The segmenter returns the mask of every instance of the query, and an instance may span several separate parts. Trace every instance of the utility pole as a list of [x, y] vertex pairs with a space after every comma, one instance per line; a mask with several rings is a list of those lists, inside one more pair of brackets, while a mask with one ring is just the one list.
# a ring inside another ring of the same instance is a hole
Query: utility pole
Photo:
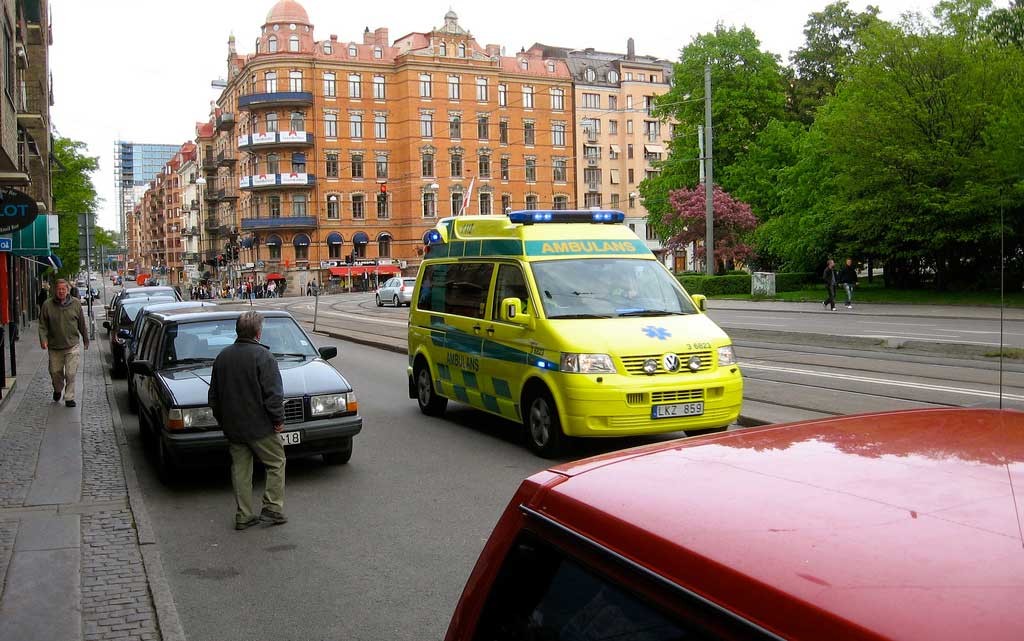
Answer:
[[[86, 272], [85, 281], [86, 295], [90, 294], [91, 284], [91, 276], [92, 262], [90, 238], [92, 231], [92, 213], [88, 211], [85, 216], [86, 264]], [[95, 324], [92, 305], [91, 294], [88, 297], [88, 314], [90, 321], [90, 340], [95, 340]]]
[[705, 66], [705, 123], [704, 127], [705, 139], [705, 151], [703, 159], [705, 169], [704, 178], [706, 204], [705, 208], [706, 220], [705, 258], [707, 275], [714, 275], [715, 271], [713, 218], [713, 151], [711, 84], [711, 65], [709, 59]]

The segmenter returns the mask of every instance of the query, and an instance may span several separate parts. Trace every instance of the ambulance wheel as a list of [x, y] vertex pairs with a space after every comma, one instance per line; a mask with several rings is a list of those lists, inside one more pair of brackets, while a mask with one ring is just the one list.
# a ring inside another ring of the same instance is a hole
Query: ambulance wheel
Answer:
[[434, 389], [429, 367], [422, 361], [416, 365], [415, 375], [417, 398], [418, 404], [422, 413], [429, 416], [440, 416], [444, 414], [447, 405], [448, 399], [438, 395]]
[[383, 307], [383, 303], [379, 295], [379, 294], [375, 296], [376, 300], [376, 305], [379, 307]]
[[543, 458], [555, 458], [561, 453], [564, 447], [566, 438], [562, 430], [555, 402], [548, 390], [543, 388], [538, 388], [528, 393], [525, 405], [526, 409], [523, 418], [528, 444], [531, 450]]

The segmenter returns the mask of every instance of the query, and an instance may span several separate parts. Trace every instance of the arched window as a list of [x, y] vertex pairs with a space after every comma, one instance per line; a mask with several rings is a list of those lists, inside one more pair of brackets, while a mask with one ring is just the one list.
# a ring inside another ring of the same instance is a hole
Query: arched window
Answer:
[[299, 37], [296, 35], [292, 35], [289, 39], [289, 51], [294, 52], [299, 52]]
[[458, 51], [458, 57], [463, 58], [467, 57], [466, 56], [466, 47], [465, 43], [459, 43], [457, 51]]
[[268, 39], [268, 49], [269, 53], [276, 53], [278, 50], [278, 42], [276, 36], [271, 35]]
[[291, 71], [289, 74], [289, 91], [294, 92], [299, 92], [303, 91], [303, 76], [302, 71]]
[[277, 92], [277, 76], [276, 72], [271, 71], [265, 73], [265, 93], [272, 93]]
[[447, 55], [447, 47], [446, 43], [442, 41], [439, 45], [439, 56], [446, 57]]
[[391, 255], [391, 247], [392, 239], [391, 235], [385, 232], [380, 234], [377, 239], [378, 247], [378, 256], [382, 258], [389, 258]]

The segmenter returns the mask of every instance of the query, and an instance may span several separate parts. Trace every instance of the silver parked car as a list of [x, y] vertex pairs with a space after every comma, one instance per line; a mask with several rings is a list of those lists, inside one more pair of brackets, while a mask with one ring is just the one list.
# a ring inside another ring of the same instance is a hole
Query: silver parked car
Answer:
[[388, 301], [396, 307], [404, 305], [407, 306], [411, 305], [412, 293], [415, 285], [416, 277], [394, 277], [387, 281], [379, 287], [376, 293], [376, 302], [377, 306], [382, 306]]

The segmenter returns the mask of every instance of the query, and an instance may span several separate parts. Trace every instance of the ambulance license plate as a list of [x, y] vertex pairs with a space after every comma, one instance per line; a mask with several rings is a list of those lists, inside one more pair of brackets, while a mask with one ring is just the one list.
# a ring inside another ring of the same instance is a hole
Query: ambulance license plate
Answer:
[[662, 405], [656, 405], [652, 407], [652, 419], [671, 418], [699, 416], [704, 413], [704, 402], [692, 402], [686, 403]]
[[284, 432], [278, 433], [279, 439], [284, 446], [301, 444], [301, 433], [297, 431], [293, 431], [291, 432]]

